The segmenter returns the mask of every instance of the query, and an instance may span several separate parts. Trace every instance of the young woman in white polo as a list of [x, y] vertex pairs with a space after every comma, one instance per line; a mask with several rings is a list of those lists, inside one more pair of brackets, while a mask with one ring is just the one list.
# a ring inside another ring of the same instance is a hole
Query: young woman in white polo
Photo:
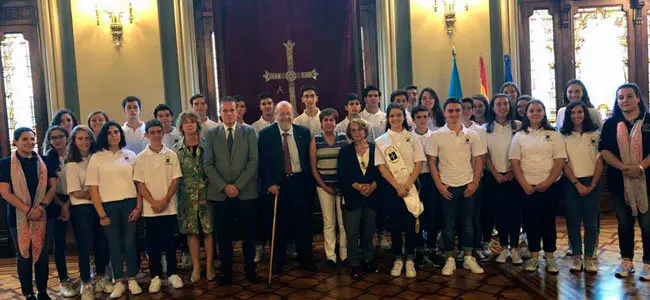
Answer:
[[559, 132], [549, 124], [545, 112], [544, 104], [538, 100], [533, 100], [526, 106], [526, 114], [523, 121], [522, 130], [515, 135], [510, 146], [509, 157], [514, 175], [521, 188], [521, 194], [523, 205], [523, 218], [527, 220], [527, 232], [528, 244], [532, 257], [524, 265], [524, 271], [535, 272], [539, 266], [539, 253], [542, 248], [541, 244], [543, 240], [547, 272], [551, 274], [559, 274], [559, 269], [553, 255], [556, 250], [556, 241], [557, 237], [555, 219], [560, 197], [560, 186], [556, 183], [561, 177], [561, 172], [567, 156], [563, 138]]

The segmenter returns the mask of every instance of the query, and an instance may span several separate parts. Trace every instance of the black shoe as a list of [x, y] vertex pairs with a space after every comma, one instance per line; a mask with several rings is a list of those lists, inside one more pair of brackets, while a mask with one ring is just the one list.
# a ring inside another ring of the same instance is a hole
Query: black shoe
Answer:
[[27, 296], [24, 298], [27, 300], [37, 300], [37, 297], [32, 294]]
[[51, 300], [51, 299], [47, 293], [48, 292], [39, 292], [36, 298], [38, 300]]
[[350, 275], [352, 279], [352, 280], [357, 281], [363, 279], [363, 278], [360, 267], [356, 266], [350, 268]]
[[425, 263], [425, 259], [426, 253], [423, 251], [417, 251], [415, 255], [414, 262], [415, 266], [417, 269], [421, 269], [423, 267]]
[[434, 252], [431, 252], [428, 258], [431, 263], [432, 263], [434, 267], [441, 267], [446, 263], [446, 259]]
[[259, 277], [256, 272], [246, 272], [245, 276], [248, 281], [252, 283], [258, 283], [259, 281]]
[[272, 274], [275, 275], [281, 275], [283, 272], [283, 265], [278, 265], [280, 264], [273, 266], [272, 270]]
[[326, 271], [327, 270], [335, 270], [337, 267], [337, 263], [335, 261], [328, 259], [324, 263]]
[[299, 269], [301, 269], [308, 272], [317, 272], [318, 270], [316, 266], [313, 262], [307, 262], [309, 263], [304, 263], [299, 265]]
[[219, 286], [224, 286], [231, 285], [233, 281], [233, 279], [231, 275], [227, 276], [223, 275], [218, 281]]
[[362, 262], [362, 268], [363, 272], [368, 273], [378, 273], [379, 271], [379, 269], [376, 264], [375, 261], [366, 261]]

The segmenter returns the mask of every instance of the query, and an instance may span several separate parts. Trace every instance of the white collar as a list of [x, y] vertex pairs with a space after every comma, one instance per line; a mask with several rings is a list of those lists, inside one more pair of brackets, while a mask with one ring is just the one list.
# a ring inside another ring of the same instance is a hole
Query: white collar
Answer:
[[167, 154], [168, 151], [171, 151], [163, 144], [161, 149], [160, 151], [156, 153], [155, 151], [150, 148], [150, 145], [147, 145], [146, 149], [145, 147], [146, 154], [151, 156], [154, 155], [162, 155]]
[[293, 125], [290, 126], [289, 130], [285, 131], [279, 126], [279, 123], [278, 126], [280, 134], [281, 138], [283, 133], [287, 133], [291, 136], [293, 136]]
[[[439, 129], [440, 130], [442, 130], [444, 132], [449, 132], [456, 133], [448, 127], [446, 123], [444, 126]], [[462, 128], [460, 132], [460, 133], [464, 133], [464, 134], [471, 130], [471, 129], [468, 128], [464, 126], [465, 125], [461, 123]]]

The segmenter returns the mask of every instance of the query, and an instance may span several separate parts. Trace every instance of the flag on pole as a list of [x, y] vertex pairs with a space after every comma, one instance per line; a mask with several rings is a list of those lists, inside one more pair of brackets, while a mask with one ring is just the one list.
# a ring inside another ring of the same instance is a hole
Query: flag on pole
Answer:
[[479, 55], [479, 62], [480, 82], [480, 94], [484, 95], [485, 97], [489, 98], [489, 94], [487, 78], [484, 62], [483, 57]]
[[461, 99], [462, 97], [462, 91], [460, 79], [457, 67], [456, 57], [456, 53], [455, 48], [452, 48], [453, 65], [452, 72], [450, 80], [448, 95], [449, 98], [456, 98]]
[[505, 75], [504, 82], [513, 82], [513, 79], [511, 67], [511, 59], [509, 55], [510, 54], [505, 54], [504, 57], [505, 71]]

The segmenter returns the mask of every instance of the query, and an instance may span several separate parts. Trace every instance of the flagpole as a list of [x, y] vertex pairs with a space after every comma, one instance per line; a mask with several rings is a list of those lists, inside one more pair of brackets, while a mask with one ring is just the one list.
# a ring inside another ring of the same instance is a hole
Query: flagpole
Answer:
[[454, 46], [452, 46], [452, 57], [455, 58], [456, 58], [456, 51]]

